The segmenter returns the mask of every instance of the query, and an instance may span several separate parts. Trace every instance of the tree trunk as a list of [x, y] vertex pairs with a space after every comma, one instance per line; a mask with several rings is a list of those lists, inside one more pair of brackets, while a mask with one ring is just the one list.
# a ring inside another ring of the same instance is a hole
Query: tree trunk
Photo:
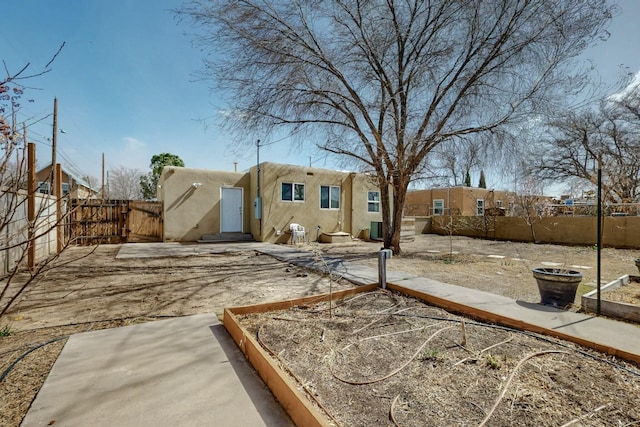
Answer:
[[[395, 256], [401, 254], [400, 242], [403, 211], [408, 185], [408, 181], [397, 177], [392, 184], [393, 190], [391, 195], [388, 182], [381, 186], [381, 192], [383, 215], [383, 234], [384, 248], [392, 250]], [[389, 204], [389, 200], [393, 200], [393, 205], [392, 210]]]
[[386, 249], [392, 248], [392, 221], [390, 203], [391, 200], [389, 188], [389, 182], [385, 176], [379, 177], [379, 183], [381, 199], [382, 219], [383, 247]]

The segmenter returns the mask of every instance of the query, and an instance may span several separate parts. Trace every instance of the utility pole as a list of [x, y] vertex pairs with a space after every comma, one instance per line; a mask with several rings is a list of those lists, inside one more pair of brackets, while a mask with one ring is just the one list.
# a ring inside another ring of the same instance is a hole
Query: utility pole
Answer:
[[105, 197], [105, 155], [103, 151], [102, 156], [102, 198], [104, 201]]
[[55, 170], [57, 159], [57, 102], [57, 98], [54, 98], [53, 126], [52, 141], [52, 150], [51, 173], [51, 179], [49, 193], [51, 195], [55, 195], [55, 190], [54, 192], [55, 184]]

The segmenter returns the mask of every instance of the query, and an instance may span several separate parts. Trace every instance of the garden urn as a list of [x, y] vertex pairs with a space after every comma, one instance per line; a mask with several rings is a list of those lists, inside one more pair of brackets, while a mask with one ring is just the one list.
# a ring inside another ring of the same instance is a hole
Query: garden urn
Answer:
[[564, 308], [574, 302], [578, 286], [583, 278], [582, 273], [578, 271], [555, 268], [536, 268], [532, 270], [533, 275], [536, 280], [541, 298], [541, 304], [560, 308]]

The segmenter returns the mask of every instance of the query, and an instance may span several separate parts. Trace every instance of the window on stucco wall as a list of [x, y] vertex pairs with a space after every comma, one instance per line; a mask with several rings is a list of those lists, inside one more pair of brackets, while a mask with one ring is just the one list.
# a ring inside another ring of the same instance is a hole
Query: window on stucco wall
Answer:
[[437, 199], [433, 200], [433, 215], [437, 215], [439, 216], [444, 214], [444, 200], [442, 199]]
[[291, 183], [283, 182], [281, 186], [281, 201], [305, 201], [305, 185], [301, 183]]
[[380, 192], [378, 191], [368, 191], [367, 196], [368, 205], [367, 207], [367, 211], [375, 213], [380, 212]]
[[340, 187], [336, 186], [320, 186], [320, 209], [340, 209]]

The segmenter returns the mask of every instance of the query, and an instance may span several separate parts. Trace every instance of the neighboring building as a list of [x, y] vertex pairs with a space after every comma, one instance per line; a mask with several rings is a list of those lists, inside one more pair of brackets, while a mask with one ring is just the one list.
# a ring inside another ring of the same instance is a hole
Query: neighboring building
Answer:
[[[64, 167], [62, 170], [62, 192], [64, 196], [68, 195], [72, 198], [79, 199], [84, 199], [96, 197], [97, 191], [92, 189], [86, 181], [64, 170]], [[50, 165], [36, 172], [36, 177], [38, 192], [45, 194], [50, 194], [51, 176], [52, 167]]]
[[225, 233], [251, 233], [255, 240], [284, 243], [291, 239], [290, 224], [298, 224], [305, 228], [306, 240], [317, 240], [321, 233], [343, 233], [357, 237], [377, 237], [382, 219], [379, 189], [369, 175], [357, 173], [273, 163], [260, 163], [260, 181], [257, 167], [253, 167], [247, 172], [230, 172], [196, 169], [168, 166], [164, 168], [159, 184], [158, 195], [163, 204], [165, 241], [196, 241], [207, 235], [215, 235]]
[[432, 216], [447, 215], [460, 216], [509, 215], [513, 212], [516, 199], [515, 193], [506, 191], [498, 191], [491, 189], [458, 186], [454, 187], [409, 191], [406, 196], [404, 214], [406, 216]]

